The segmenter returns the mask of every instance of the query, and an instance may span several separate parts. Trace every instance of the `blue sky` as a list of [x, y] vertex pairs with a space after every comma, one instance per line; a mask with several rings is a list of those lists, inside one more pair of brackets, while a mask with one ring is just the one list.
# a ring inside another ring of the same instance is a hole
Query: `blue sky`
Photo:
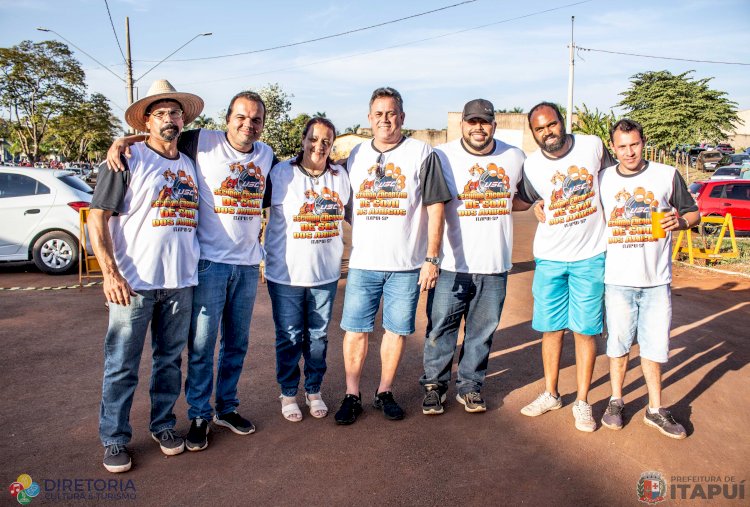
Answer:
[[[119, 41], [124, 44], [124, 18], [129, 15], [135, 78], [198, 33], [213, 32], [212, 37], [200, 37], [137, 83], [142, 96], [154, 79], [168, 78], [178, 90], [196, 93], [205, 100], [205, 114], [215, 118], [235, 92], [277, 82], [292, 98], [292, 113], [325, 111], [340, 130], [356, 124], [367, 125], [367, 102], [372, 89], [384, 85], [394, 86], [404, 94], [407, 128], [445, 128], [448, 111], [459, 111], [467, 100], [479, 97], [489, 98], [497, 108], [529, 107], [543, 99], [566, 103], [571, 15], [575, 17], [575, 41], [580, 47], [670, 57], [750, 63], [750, 0], [636, 0], [629, 2], [594, 0], [569, 6], [576, 0], [524, 1], [478, 0], [435, 13], [344, 36], [288, 48], [228, 58], [194, 61], [178, 60], [249, 51], [301, 41], [371, 25], [458, 3], [462, 0], [363, 1], [280, 1], [271, 2], [108, 0]], [[39, 25], [56, 31], [122, 76], [124, 68], [103, 0], [0, 0], [0, 46], [9, 47], [23, 40], [42, 41], [56, 36], [35, 30]], [[675, 73], [694, 69], [696, 78], [713, 77], [712, 87], [726, 92], [740, 109], [750, 109], [750, 66], [671, 61], [584, 51], [576, 60], [575, 104], [607, 110], [616, 106], [633, 73], [665, 69]], [[114, 103], [113, 109], [122, 119], [127, 102], [124, 84], [85, 55], [75, 51], [86, 72], [89, 92], [101, 92]]]

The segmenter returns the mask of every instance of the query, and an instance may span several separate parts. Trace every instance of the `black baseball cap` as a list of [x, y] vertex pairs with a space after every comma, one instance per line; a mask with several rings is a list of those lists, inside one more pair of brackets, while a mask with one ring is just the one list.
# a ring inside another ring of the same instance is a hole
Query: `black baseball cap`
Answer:
[[469, 120], [478, 118], [489, 122], [493, 122], [495, 118], [494, 113], [494, 106], [490, 101], [483, 99], [475, 99], [466, 103], [464, 106], [462, 120]]

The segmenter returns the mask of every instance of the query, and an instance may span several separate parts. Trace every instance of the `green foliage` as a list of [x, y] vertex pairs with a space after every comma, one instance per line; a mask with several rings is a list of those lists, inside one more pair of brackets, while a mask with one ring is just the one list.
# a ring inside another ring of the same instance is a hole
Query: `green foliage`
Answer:
[[185, 126], [184, 130], [197, 129], [202, 128], [210, 130], [224, 130], [226, 126], [226, 121], [223, 125], [219, 125], [213, 118], [209, 117], [204, 114], [200, 114], [194, 121], [189, 124]]
[[41, 145], [47, 135], [51, 118], [64, 112], [68, 112], [83, 101], [85, 90], [85, 76], [83, 70], [66, 45], [56, 41], [46, 41], [38, 43], [24, 41], [18, 45], [8, 48], [0, 48], [0, 106], [8, 110], [14, 138], [29, 157], [35, 161], [41, 153]]
[[608, 114], [601, 112], [596, 108], [592, 111], [583, 103], [583, 109], [576, 107], [575, 110], [576, 120], [572, 126], [573, 133], [587, 134], [597, 136], [601, 138], [605, 146], [609, 146], [609, 133], [612, 126], [616, 123], [618, 119], [611, 110]]
[[522, 107], [517, 106], [510, 109], [496, 109], [495, 112], [498, 113], [524, 113], [524, 111]]
[[292, 120], [289, 115], [291, 108], [291, 99], [294, 95], [286, 94], [278, 83], [269, 84], [258, 91], [265, 104], [266, 110], [264, 131], [261, 140], [273, 148], [275, 154], [281, 160], [289, 158], [297, 153], [299, 141], [292, 138], [291, 130]]
[[87, 99], [82, 100], [49, 121], [49, 135], [45, 145], [70, 160], [84, 160], [88, 158], [100, 158], [110, 145], [121, 129], [121, 123], [113, 114], [108, 100], [102, 94], [94, 93]]
[[730, 131], [739, 120], [735, 102], [728, 100], [725, 92], [709, 89], [709, 83], [713, 78], [694, 79], [691, 75], [694, 71], [689, 71], [676, 75], [666, 71], [650, 71], [636, 74], [631, 77], [631, 87], [622, 93], [623, 99], [618, 105], [626, 109], [626, 116], [641, 123], [649, 143], [659, 148], [670, 148], [677, 144], [693, 144], [703, 141], [718, 142], [726, 139], [726, 132]]
[[355, 135], [360, 128], [361, 126], [360, 124], [356, 124], [349, 127], [347, 127], [344, 131], [345, 134], [351, 133]]

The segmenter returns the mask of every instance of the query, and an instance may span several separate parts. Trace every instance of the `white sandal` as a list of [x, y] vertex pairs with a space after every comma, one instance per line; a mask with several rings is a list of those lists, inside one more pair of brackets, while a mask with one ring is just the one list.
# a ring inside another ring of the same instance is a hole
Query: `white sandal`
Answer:
[[282, 401], [282, 414], [284, 418], [291, 422], [301, 422], [302, 418], [302, 413], [296, 401], [285, 405], [283, 402], [284, 398], [289, 398], [294, 399], [294, 397], [287, 397], [283, 395], [278, 396]]
[[[306, 404], [310, 409], [310, 413], [313, 417], [318, 418], [325, 418], [328, 414], [328, 408], [321, 398], [310, 398], [309, 394], [305, 392], [305, 398]], [[320, 393], [316, 393], [311, 396], [321, 396]]]

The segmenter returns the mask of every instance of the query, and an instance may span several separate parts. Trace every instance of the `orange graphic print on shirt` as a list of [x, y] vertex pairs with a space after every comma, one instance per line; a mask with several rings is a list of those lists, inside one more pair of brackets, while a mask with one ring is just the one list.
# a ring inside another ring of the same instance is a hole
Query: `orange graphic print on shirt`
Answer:
[[179, 231], [190, 232], [197, 226], [196, 213], [199, 197], [197, 185], [191, 175], [180, 169], [177, 173], [168, 168], [162, 174], [164, 183], [158, 194], [157, 199], [151, 202], [151, 207], [157, 209], [157, 217], [152, 220], [152, 227], [175, 226], [175, 230]]
[[608, 243], [639, 243], [659, 241], [651, 235], [651, 211], [658, 209], [659, 203], [655, 198], [654, 193], [641, 186], [633, 188], [632, 193], [623, 188], [615, 194], [615, 206], [608, 218], [607, 227], [611, 229]]
[[223, 180], [219, 188], [213, 190], [214, 195], [221, 196], [221, 205], [215, 205], [215, 213], [235, 215], [235, 219], [250, 219], [261, 214], [262, 200], [265, 187], [265, 178], [260, 167], [256, 166], [252, 161], [246, 164], [238, 163], [229, 164], [227, 177]]
[[294, 222], [300, 225], [299, 232], [293, 232], [294, 239], [325, 239], [340, 236], [339, 224], [344, 218], [344, 206], [338, 193], [324, 186], [318, 193], [314, 188], [307, 189], [304, 193], [304, 201], [300, 208], [299, 214], [293, 216]]
[[548, 221], [550, 227], [559, 224], [573, 225], [582, 222], [576, 222], [596, 212], [597, 208], [594, 202], [594, 177], [586, 168], [573, 165], [568, 168], [566, 175], [557, 170], [551, 179], [553, 187], [550, 197], [549, 211], [553, 216]]
[[464, 184], [463, 191], [456, 197], [463, 202], [463, 209], [459, 209], [458, 213], [460, 217], [484, 215], [510, 215], [509, 200], [511, 196], [510, 189], [510, 180], [503, 167], [499, 167], [494, 163], [489, 163], [486, 169], [477, 163], [468, 169], [469, 180]]
[[401, 207], [401, 200], [408, 198], [408, 193], [403, 191], [406, 187], [406, 177], [401, 173], [401, 168], [392, 163], [388, 163], [383, 167], [376, 163], [368, 169], [366, 178], [361, 183], [355, 197], [360, 200], [356, 215], [380, 216], [382, 220], [392, 216], [406, 216], [406, 209]]

